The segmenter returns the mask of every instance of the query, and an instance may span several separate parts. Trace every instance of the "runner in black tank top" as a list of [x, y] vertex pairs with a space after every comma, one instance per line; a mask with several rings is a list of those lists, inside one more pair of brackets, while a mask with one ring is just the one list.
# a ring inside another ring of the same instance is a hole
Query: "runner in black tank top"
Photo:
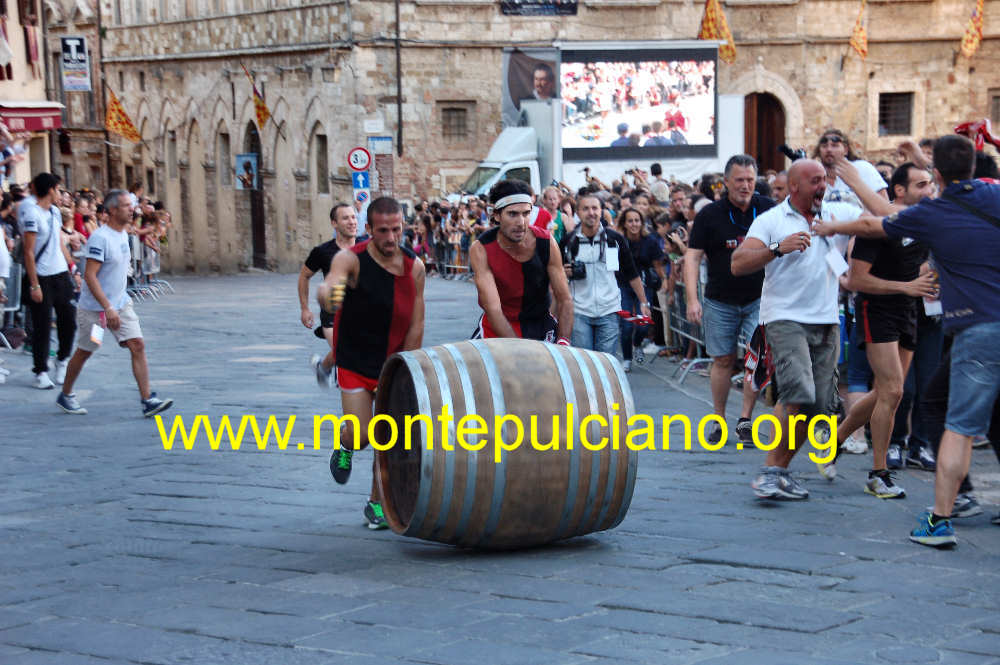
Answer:
[[[335, 255], [330, 271], [319, 292], [320, 302], [324, 309], [337, 311], [334, 326], [334, 346], [338, 363], [337, 374], [344, 414], [357, 417], [358, 431], [344, 423], [340, 433], [340, 447], [334, 450], [330, 462], [331, 472], [338, 483], [346, 483], [350, 475], [354, 451], [368, 446], [368, 425], [372, 417], [372, 407], [379, 374], [387, 357], [394, 352], [419, 348], [422, 342], [424, 313], [423, 291], [425, 276], [423, 263], [412, 253], [399, 247], [403, 232], [401, 208], [394, 199], [382, 197], [373, 201], [368, 211], [368, 231], [372, 239]], [[373, 473], [370, 499], [364, 510], [370, 528], [386, 528], [386, 524], [378, 496]]]
[[[337, 311], [334, 328], [336, 356], [339, 360], [338, 370], [346, 370], [376, 382], [386, 359], [395, 352], [402, 350], [406, 336], [411, 324], [416, 291], [412, 271], [416, 256], [411, 250], [402, 247], [397, 250], [403, 254], [403, 275], [394, 275], [377, 263], [368, 250], [369, 240], [350, 248], [358, 256], [359, 268], [356, 286], [346, 292], [341, 308]], [[351, 325], [342, 325], [347, 320]]]
[[[334, 205], [330, 213], [331, 223], [336, 233], [336, 237], [313, 248], [302, 266], [297, 283], [297, 289], [301, 311], [300, 320], [305, 327], [311, 329], [315, 321], [308, 304], [309, 280], [318, 272], [322, 272], [324, 279], [330, 270], [333, 258], [338, 251], [352, 246], [356, 243], [357, 227], [357, 220], [354, 208], [351, 204], [341, 202]], [[329, 349], [325, 356], [313, 355], [310, 364], [313, 368], [320, 388], [329, 388], [335, 360], [333, 348], [333, 316], [321, 309], [320, 314], [320, 326], [315, 329], [316, 336], [326, 340]]]
[[[517, 337], [558, 342], [568, 345], [568, 337], [572, 328], [572, 302], [559, 251], [547, 231], [529, 226], [531, 211], [530, 186], [519, 181], [501, 181], [490, 191], [495, 227], [484, 233], [470, 249], [470, 262], [474, 271], [480, 306], [485, 310], [475, 337]], [[550, 313], [550, 287], [557, 304], [558, 325]]]

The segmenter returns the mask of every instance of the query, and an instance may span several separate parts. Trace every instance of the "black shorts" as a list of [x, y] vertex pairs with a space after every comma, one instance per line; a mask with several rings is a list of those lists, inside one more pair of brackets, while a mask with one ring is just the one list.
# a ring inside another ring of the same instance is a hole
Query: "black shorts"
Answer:
[[335, 315], [326, 311], [321, 309], [320, 312], [320, 323], [322, 328], [333, 328], [334, 319]]
[[878, 301], [859, 298], [856, 303], [855, 325], [859, 326], [859, 332], [857, 346], [863, 350], [866, 343], [882, 343], [899, 342], [900, 347], [912, 351], [916, 349], [917, 326], [917, 314], [915, 301], [905, 306], [897, 304], [884, 304]]

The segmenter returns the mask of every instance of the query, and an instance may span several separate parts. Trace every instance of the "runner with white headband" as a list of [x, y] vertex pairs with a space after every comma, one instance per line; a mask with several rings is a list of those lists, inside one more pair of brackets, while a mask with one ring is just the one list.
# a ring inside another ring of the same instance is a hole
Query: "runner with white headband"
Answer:
[[[547, 341], [567, 345], [572, 328], [573, 306], [558, 246], [547, 231], [530, 225], [532, 206], [532, 192], [529, 184], [516, 180], [502, 180], [494, 185], [489, 194], [493, 227], [481, 235], [470, 248], [470, 261], [478, 291], [479, 303], [484, 312], [473, 338], [517, 337]], [[556, 304], [555, 311], [559, 323], [550, 312], [550, 288]]]

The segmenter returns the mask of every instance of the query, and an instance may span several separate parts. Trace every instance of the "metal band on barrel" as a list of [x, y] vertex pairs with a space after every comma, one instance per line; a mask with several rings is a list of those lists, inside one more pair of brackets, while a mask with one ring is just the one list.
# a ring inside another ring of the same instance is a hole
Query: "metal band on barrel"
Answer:
[[[563, 507], [556, 529], [557, 537], [565, 532], [575, 504], [578, 485], [579, 461], [577, 455], [569, 454], [569, 479]], [[568, 351], [572, 351], [572, 347], [560, 347], [555, 345], [545, 344], [545, 347], [553, 358], [563, 387], [567, 404], [575, 404], [577, 400], [575, 390], [568, 366], [562, 352], [564, 348]], [[579, 418], [577, 409], [574, 413], [573, 431], [578, 431]]]
[[[478, 451], [467, 450], [467, 470], [464, 495], [459, 520], [453, 537], [459, 539], [463, 537], [475, 500], [476, 478], [478, 463]], [[464, 408], [464, 415], [478, 414], [472, 382], [467, 364], [460, 351], [453, 345], [446, 345], [445, 348], [451, 356], [455, 363], [459, 373], [462, 391], [465, 403]]]
[[[621, 506], [615, 520], [608, 528], [614, 528], [623, 520], [629, 507], [633, 495], [637, 469], [637, 462], [638, 452], [630, 449], [628, 453], [628, 463], [625, 492], [623, 496]], [[615, 357], [608, 356], [617, 377], [623, 395], [625, 411], [624, 416], [626, 424], [634, 411], [634, 403], [630, 385], [627, 380], [621, 365]]]
[[[430, 534], [431, 539], [435, 539], [438, 533], [447, 520], [453, 489], [455, 455], [443, 450], [445, 465], [440, 507], [439, 507], [437, 519]], [[442, 405], [449, 405], [454, 413], [454, 406], [447, 374], [439, 356], [433, 348], [423, 349], [433, 365], [440, 392]], [[455, 443], [454, 428], [455, 417], [449, 421], [446, 437], [448, 441]]]
[[[587, 352], [581, 349], [571, 347], [567, 348], [575, 360], [583, 378], [589, 402], [589, 414], [599, 413], [595, 385], [590, 371], [584, 359], [584, 353], [588, 354], [593, 362], [597, 362], [592, 352]], [[588, 493], [585, 499], [583, 514], [577, 526], [582, 526], [586, 521], [593, 507], [593, 503], [596, 495], [596, 488], [599, 477], [599, 454], [589, 450], [581, 442], [580, 454], [573, 457], [578, 460], [585, 452], [590, 454], [591, 470], [590, 479], [588, 485]], [[588, 439], [591, 445], [596, 444], [588, 431]], [[558, 536], [572, 535], [560, 532]], [[579, 480], [577, 474], [576, 484]]]
[[[488, 382], [490, 386], [493, 406], [494, 418], [498, 419], [506, 415], [506, 408], [503, 388], [499, 371], [494, 358], [483, 340], [475, 340], [470, 342], [477, 350], [483, 362]], [[493, 489], [489, 513], [483, 532], [478, 544], [483, 545], [492, 537], [497, 525], [505, 492], [506, 478], [506, 461], [501, 455], [501, 461], [494, 465]]]
[[[597, 529], [606, 517], [613, 495], [616, 479], [618, 451], [613, 448], [618, 442], [612, 439], [609, 432], [609, 445], [605, 450], [609, 457], [608, 471], [604, 495], [601, 505], [601, 509], [591, 530]], [[598, 354], [588, 351], [594, 363], [600, 382], [608, 412], [609, 420], [614, 417], [615, 413], [611, 406], [614, 401], [614, 396], [606, 370]], [[582, 533], [582, 528], [587, 527], [586, 521], [581, 521], [581, 528], [577, 533]]]
[[[433, 457], [421, 449], [421, 464], [420, 479], [417, 499], [412, 517], [403, 535], [416, 536], [419, 532], [426, 515], [427, 506], [429, 501], [434, 461]], [[416, 395], [419, 413], [432, 414], [430, 398], [426, 381], [415, 351], [408, 351], [399, 353], [400, 358], [405, 362], [410, 373]], [[427, 425], [421, 419], [420, 423], [422, 439], [419, 445], [426, 446], [427, 442]]]

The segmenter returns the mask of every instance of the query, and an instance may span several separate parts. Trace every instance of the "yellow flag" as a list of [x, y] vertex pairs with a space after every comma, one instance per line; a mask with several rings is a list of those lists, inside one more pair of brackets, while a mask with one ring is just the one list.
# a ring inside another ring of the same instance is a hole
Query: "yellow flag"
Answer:
[[719, 50], [720, 56], [725, 62], [732, 64], [736, 58], [736, 50], [733, 38], [719, 0], [706, 0], [705, 11], [699, 34], [698, 39], [722, 41], [726, 43], [721, 45]]
[[861, 7], [850, 39], [849, 44], [858, 54], [864, 60], [868, 53], [868, 42], [866, 30], [863, 23], [864, 17], [864, 13], [866, 6], [866, 0], [862, 0]]
[[108, 91], [110, 96], [106, 116], [105, 126], [107, 130], [121, 136], [127, 140], [134, 143], [141, 142], [142, 138], [118, 99], [112, 90], [108, 87]]
[[258, 130], [262, 131], [271, 117], [269, 110], [262, 96], [257, 89], [253, 79], [245, 66], [241, 64], [247, 77], [251, 83], [253, 91], [253, 98], [256, 116], [257, 120]]
[[984, 0], [977, 0], [976, 7], [970, 18], [961, 42], [961, 54], [970, 59], [978, 49], [982, 39], [984, 4]]

